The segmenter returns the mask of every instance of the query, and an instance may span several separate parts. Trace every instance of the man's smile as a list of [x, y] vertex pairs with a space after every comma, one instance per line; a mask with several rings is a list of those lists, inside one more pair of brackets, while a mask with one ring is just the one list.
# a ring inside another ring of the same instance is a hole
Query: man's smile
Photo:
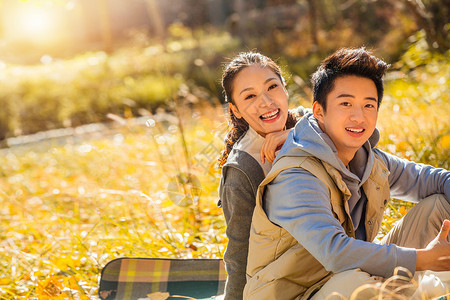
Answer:
[[346, 130], [354, 133], [361, 133], [365, 131], [365, 129], [361, 128], [360, 129], [350, 128], [346, 127], [348, 128], [345, 128]]

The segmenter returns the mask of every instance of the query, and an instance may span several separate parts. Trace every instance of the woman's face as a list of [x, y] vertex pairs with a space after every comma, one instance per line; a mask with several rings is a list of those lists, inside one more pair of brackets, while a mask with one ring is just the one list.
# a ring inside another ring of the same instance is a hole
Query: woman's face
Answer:
[[253, 65], [242, 69], [236, 76], [233, 81], [233, 86], [232, 97], [234, 104], [230, 103], [230, 107], [237, 118], [244, 118], [250, 126], [263, 137], [269, 133], [283, 130], [287, 119], [288, 111], [288, 93], [279, 77], [268, 67], [262, 67]]

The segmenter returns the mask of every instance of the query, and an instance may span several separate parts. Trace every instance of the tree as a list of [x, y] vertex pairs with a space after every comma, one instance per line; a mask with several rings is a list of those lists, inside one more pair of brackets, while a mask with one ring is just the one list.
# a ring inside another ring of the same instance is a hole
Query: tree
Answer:
[[100, 24], [101, 34], [103, 42], [103, 46], [105, 51], [110, 52], [112, 49], [112, 31], [110, 17], [107, 0], [97, 0], [97, 5], [100, 18]]
[[317, 16], [316, 12], [317, 12], [316, 6], [315, 4], [316, 0], [308, 0], [309, 11], [310, 25], [310, 30], [312, 42], [313, 50], [317, 50], [318, 44], [317, 24]]
[[160, 38], [164, 38], [165, 34], [164, 23], [161, 12], [160, 12], [157, 1], [155, 0], [146, 0], [147, 9], [149, 16], [151, 22], [153, 26], [155, 34]]
[[447, 27], [449, 22], [450, 8], [450, 2], [447, 0], [442, 1], [438, 0], [429, 0], [425, 1], [417, 0], [403, 0], [403, 3], [406, 5], [413, 15], [418, 26], [418, 27], [423, 28], [426, 33], [427, 41], [430, 50], [436, 50], [444, 52], [450, 49], [450, 41], [449, 33], [450, 31]]

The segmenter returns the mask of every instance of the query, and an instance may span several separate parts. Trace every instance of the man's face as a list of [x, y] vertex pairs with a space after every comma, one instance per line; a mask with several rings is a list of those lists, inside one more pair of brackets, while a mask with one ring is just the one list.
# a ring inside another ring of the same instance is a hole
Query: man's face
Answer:
[[313, 107], [313, 112], [319, 123], [320, 128], [331, 138], [338, 151], [338, 156], [346, 166], [357, 151], [368, 139], [372, 134], [376, 125], [378, 113], [378, 99], [376, 86], [372, 80], [364, 77], [349, 75], [350, 76], [338, 77], [334, 82], [334, 88], [328, 95], [326, 101], [326, 113], [321, 105], [316, 102]]
[[268, 133], [280, 131], [284, 128], [288, 114], [288, 94], [280, 78], [268, 67], [249, 66], [239, 72], [234, 79], [232, 96], [235, 104], [229, 104], [237, 118], [244, 118], [253, 129], [263, 137]]

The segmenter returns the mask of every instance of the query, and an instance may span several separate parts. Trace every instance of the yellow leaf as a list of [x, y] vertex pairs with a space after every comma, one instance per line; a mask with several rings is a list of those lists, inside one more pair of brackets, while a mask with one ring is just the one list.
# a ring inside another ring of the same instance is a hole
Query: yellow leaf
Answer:
[[11, 279], [7, 278], [0, 278], [0, 285], [9, 285], [12, 281]]
[[450, 135], [448, 134], [444, 136], [443, 136], [441, 140], [441, 145], [443, 148], [444, 149], [449, 149], [450, 147]]
[[403, 153], [405, 152], [409, 145], [408, 144], [406, 141], [402, 141], [398, 143], [397, 146], [397, 151]]
[[148, 299], [151, 300], [165, 300], [169, 298], [170, 296], [171, 295], [167, 292], [154, 292], [156, 293], [147, 294]]

